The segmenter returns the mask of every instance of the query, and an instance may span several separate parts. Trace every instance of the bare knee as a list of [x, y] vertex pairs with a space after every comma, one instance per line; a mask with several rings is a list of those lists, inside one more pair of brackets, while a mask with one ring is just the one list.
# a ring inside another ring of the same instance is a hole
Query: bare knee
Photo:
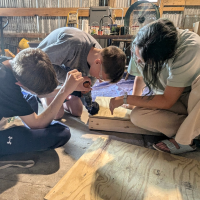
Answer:
[[61, 107], [57, 114], [54, 118], [56, 120], [57, 120], [62, 118], [64, 114], [64, 109], [62, 105]]
[[71, 95], [70, 101], [69, 99], [66, 103], [63, 104], [64, 109], [69, 112], [74, 116], [79, 117], [82, 115], [83, 109], [83, 105], [79, 97]]
[[[48, 109], [47, 108], [53, 100], [54, 98], [55, 97], [51, 97], [49, 98], [42, 98], [40, 99], [44, 109]], [[64, 114], [64, 109], [62, 105], [61, 107], [57, 114], [54, 118], [56, 120], [61, 119], [62, 118]]]

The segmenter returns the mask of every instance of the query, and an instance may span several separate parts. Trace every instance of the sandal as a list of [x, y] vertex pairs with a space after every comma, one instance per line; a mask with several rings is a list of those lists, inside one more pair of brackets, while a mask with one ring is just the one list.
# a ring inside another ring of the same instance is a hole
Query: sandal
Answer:
[[[177, 148], [171, 141], [167, 140], [163, 140], [155, 144], [153, 144], [153, 148], [159, 151], [164, 152], [170, 153], [173, 154], [179, 154], [188, 152], [195, 151], [196, 149], [196, 145], [183, 145], [176, 142], [178, 144], [179, 148], [177, 150]], [[156, 145], [157, 144], [161, 142], [164, 143], [168, 148], [170, 152], [163, 150]]]

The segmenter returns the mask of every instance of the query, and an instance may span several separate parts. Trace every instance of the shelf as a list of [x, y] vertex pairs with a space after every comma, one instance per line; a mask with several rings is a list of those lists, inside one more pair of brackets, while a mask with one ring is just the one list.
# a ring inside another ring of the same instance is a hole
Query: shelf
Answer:
[[[49, 34], [45, 33], [4, 33], [4, 37], [13, 37], [28, 38], [44, 38]], [[133, 37], [133, 35], [91, 35], [96, 39], [125, 39], [129, 40], [127, 39], [132, 39]]]
[[[76, 12], [78, 8], [0, 8], [0, 16], [68, 16], [68, 13], [74, 11]], [[81, 17], [88, 17], [89, 15], [89, 10], [79, 10], [78, 14], [80, 18]]]
[[4, 33], [4, 37], [11, 37], [26, 38], [44, 38], [49, 34], [45, 33]]
[[96, 39], [132, 39], [133, 37], [133, 35], [91, 35]]
[[[68, 13], [74, 11], [76, 12], [78, 8], [0, 8], [0, 16], [10, 17], [17, 16], [57, 16], [68, 16]], [[184, 7], [165, 7], [164, 6], [163, 11], [184, 11]], [[80, 17], [89, 17], [89, 10], [79, 10], [78, 15]], [[121, 17], [122, 15], [122, 10], [114, 10], [116, 17]], [[123, 8], [124, 10], [123, 17], [124, 17], [128, 9], [129, 8]]]

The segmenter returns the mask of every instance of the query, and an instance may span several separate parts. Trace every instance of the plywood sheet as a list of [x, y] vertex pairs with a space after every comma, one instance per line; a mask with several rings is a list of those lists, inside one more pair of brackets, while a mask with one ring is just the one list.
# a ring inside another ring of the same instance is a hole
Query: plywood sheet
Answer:
[[107, 200], [162, 200], [200, 200], [200, 162], [195, 160], [190, 159], [156, 151], [117, 141], [98, 139], [76, 163], [69, 171], [45, 197], [46, 200]]

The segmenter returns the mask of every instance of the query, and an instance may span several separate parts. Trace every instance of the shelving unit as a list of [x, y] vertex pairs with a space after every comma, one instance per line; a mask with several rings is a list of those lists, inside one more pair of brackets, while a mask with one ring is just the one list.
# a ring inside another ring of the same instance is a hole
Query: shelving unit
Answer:
[[[80, 8], [76, 7], [71, 7], [69, 8], [0, 8], [0, 17], [54, 17], [67, 17], [69, 12], [76, 11]], [[158, 2], [156, 3], [159, 7], [160, 11], [160, 15], [162, 16], [163, 12], [184, 12], [185, 8], [185, 6], [200, 6], [200, 0], [158, 0]], [[5, 32], [4, 35], [5, 38], [38, 38], [42, 39], [46, 37], [49, 33], [25, 32], [26, 31], [18, 33], [14, 32]], [[87, 9], [83, 9], [78, 12], [79, 17], [89, 17], [89, 10]], [[117, 36], [93, 36], [97, 39], [101, 39], [105, 38], [112, 39], [121, 39]], [[118, 9], [119, 10], [113, 10], [114, 13], [117, 19], [122, 17], [122, 10]], [[114, 8], [117, 1], [113, 0], [109, 0], [107, 5]], [[123, 8], [123, 17], [125, 16], [128, 9], [129, 8]], [[132, 0], [131, 3], [132, 4], [137, 0]], [[121, 36], [120, 36], [122, 40], [125, 36]], [[133, 36], [126, 36], [130, 38]]]

